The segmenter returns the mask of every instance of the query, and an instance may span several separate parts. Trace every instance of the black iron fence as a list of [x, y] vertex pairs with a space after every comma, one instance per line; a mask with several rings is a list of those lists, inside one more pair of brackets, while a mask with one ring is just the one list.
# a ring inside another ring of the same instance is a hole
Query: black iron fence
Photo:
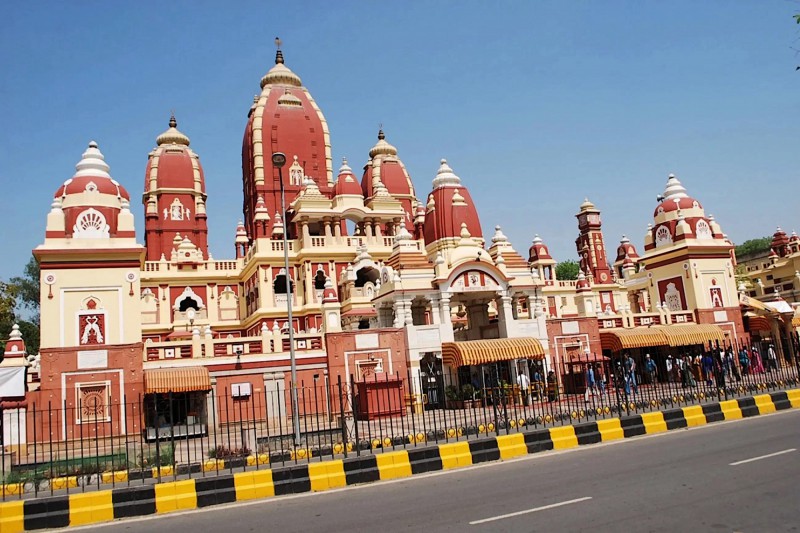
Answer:
[[587, 354], [563, 363], [549, 375], [528, 361], [504, 362], [452, 373], [377, 374], [359, 381], [353, 379], [297, 384], [300, 442], [294, 442], [290, 390], [192, 392], [140, 397], [106, 405], [96, 398], [91, 404], [70, 407], [65, 404], [29, 405], [26, 412], [16, 409], [3, 411], [2, 499], [121, 485], [144, 484], [159, 480], [274, 467], [291, 463], [337, 458], [508, 433], [739, 397], [798, 386], [798, 360], [774, 348], [774, 359], [769, 344], [709, 345], [687, 348], [631, 350], [608, 357]]

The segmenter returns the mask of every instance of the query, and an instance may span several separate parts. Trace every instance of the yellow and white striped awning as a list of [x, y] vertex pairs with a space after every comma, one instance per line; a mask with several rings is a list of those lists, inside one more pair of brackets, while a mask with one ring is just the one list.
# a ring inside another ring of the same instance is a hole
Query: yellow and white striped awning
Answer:
[[698, 345], [708, 346], [710, 342], [723, 344], [725, 340], [725, 332], [718, 326], [711, 324], [676, 324], [665, 326], [659, 326], [658, 329], [662, 331], [667, 339], [668, 345], [674, 347]]
[[442, 343], [442, 362], [453, 368], [470, 365], [478, 365], [518, 359], [543, 359], [545, 355], [544, 349], [538, 339], [530, 337], [520, 338], [492, 339], [471, 341], [449, 342]]
[[160, 394], [196, 391], [208, 391], [212, 389], [210, 376], [207, 368], [202, 366], [195, 366], [191, 367], [184, 367], [153, 369], [144, 369], [144, 386], [146, 394]]
[[606, 349], [616, 352], [626, 349], [643, 348], [657, 346], [664, 346], [668, 345], [668, 341], [665, 335], [657, 328], [636, 328], [632, 329], [619, 329], [604, 331], [600, 332], [601, 346]]

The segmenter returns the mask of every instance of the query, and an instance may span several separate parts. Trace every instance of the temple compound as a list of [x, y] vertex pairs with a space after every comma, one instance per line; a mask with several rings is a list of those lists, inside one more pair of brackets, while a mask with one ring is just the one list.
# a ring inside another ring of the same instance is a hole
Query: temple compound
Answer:
[[[578, 207], [576, 250], [581, 270], [577, 280], [559, 280], [547, 244], [536, 234], [527, 253], [513, 246], [498, 225], [491, 235], [484, 235], [476, 203], [467, 186], [488, 176], [458, 175], [456, 161], [431, 162], [429, 177], [416, 177], [417, 189], [392, 143], [380, 131], [359, 172], [344, 160], [336, 171], [331, 156], [331, 136], [323, 112], [278, 51], [274, 66], [260, 79], [260, 91], [246, 110], [242, 152], [243, 212], [233, 237], [234, 256], [218, 260], [209, 253], [206, 178], [198, 155], [173, 117], [149, 154], [144, 155], [143, 212], [132, 205], [129, 176], [115, 178], [97, 143], [90, 141], [75, 167], [55, 183], [43, 241], [33, 252], [41, 267], [41, 354], [27, 354], [18, 328], [13, 331], [0, 370], [25, 376], [27, 383], [3, 394], [9, 439], [18, 434], [32, 405], [56, 406], [71, 415], [52, 419], [48, 433], [56, 440], [76, 438], [87, 422], [107, 433], [154, 435], [164, 423], [152, 415], [168, 400], [172, 430], [186, 438], [226, 422], [225, 401], [238, 402], [239, 416], [285, 422], [290, 402], [252, 402], [253, 397], [289, 398], [291, 352], [295, 353], [299, 385], [368, 382], [378, 376], [405, 382], [406, 402], [421, 409], [437, 408], [437, 385], [443, 374], [465, 383], [494, 379], [514, 383], [519, 373], [550, 375], [552, 385], [565, 391], [580, 389], [584, 361], [602, 362], [627, 350], [639, 359], [652, 351], [662, 364], [670, 351], [747, 342], [732, 245], [718, 223], [672, 174], [646, 228], [639, 251], [626, 236], [610, 252], [603, 237], [600, 210], [587, 199]], [[110, 416], [109, 405], [136, 401], [143, 411]], [[790, 239], [770, 261], [779, 264], [798, 251]], [[144, 236], [135, 234], [134, 217], [144, 216]], [[273, 166], [272, 153], [286, 154], [285, 167]], [[286, 195], [286, 209], [281, 209], [281, 179]]]

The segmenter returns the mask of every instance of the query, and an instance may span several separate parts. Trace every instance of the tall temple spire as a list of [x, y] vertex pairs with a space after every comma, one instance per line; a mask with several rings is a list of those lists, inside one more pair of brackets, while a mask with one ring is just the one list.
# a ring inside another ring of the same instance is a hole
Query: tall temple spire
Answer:
[[278, 37], [276, 37], [274, 41], [277, 49], [275, 63], [278, 64], [284, 64], [284, 60], [281, 48], [282, 42], [282, 40]]

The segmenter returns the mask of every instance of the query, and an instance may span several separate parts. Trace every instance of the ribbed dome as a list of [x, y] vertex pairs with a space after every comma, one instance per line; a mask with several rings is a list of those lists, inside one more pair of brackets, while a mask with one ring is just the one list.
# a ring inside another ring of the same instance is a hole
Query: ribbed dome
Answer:
[[275, 65], [262, 77], [260, 85], [262, 89], [268, 85], [285, 85], [299, 87], [302, 85], [301, 79], [287, 67], [285, 66], [282, 51], [278, 50], [276, 54]]
[[392, 145], [385, 141], [385, 135], [382, 129], [378, 132], [378, 142], [370, 149], [369, 154], [370, 158], [374, 158], [378, 155], [397, 156], [397, 149]]
[[343, 163], [339, 170], [338, 177], [334, 189], [334, 196], [351, 195], [362, 196], [362, 189], [352, 172], [351, 168], [348, 164], [346, 158], [343, 158]]
[[596, 206], [587, 198], [586, 197], [584, 201], [580, 206], [580, 210], [581, 212], [593, 210], [596, 210]]
[[169, 128], [157, 137], [156, 141], [158, 146], [166, 144], [173, 144], [187, 146], [190, 144], [190, 139], [184, 134], [177, 129], [177, 122], [175, 116], [171, 115], [169, 122]]
[[702, 209], [702, 205], [696, 200], [689, 196], [686, 189], [674, 174], [670, 174], [663, 194], [663, 199], [656, 208], [654, 212], [654, 217], [657, 216], [660, 210], [666, 212], [696, 208]]
[[56, 192], [54, 196], [59, 197], [86, 192], [110, 195], [130, 200], [129, 194], [119, 183], [112, 179], [109, 173], [110, 167], [105, 161], [104, 155], [100, 151], [96, 142], [92, 140], [76, 166], [76, 171], [72, 178], [68, 179]]

